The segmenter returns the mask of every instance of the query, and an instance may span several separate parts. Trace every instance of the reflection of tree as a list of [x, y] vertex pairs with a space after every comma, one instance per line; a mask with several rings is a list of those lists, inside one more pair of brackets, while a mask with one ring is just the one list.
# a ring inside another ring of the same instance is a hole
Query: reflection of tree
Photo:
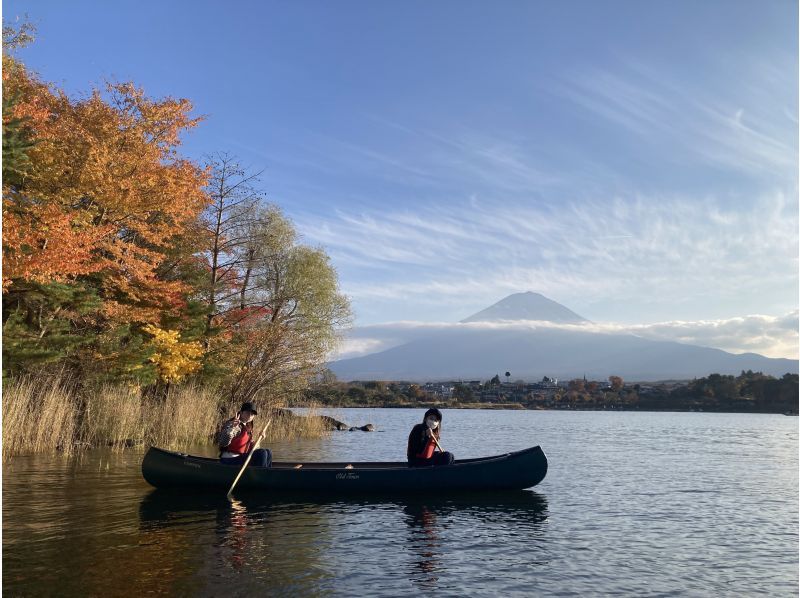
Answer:
[[121, 584], [134, 585], [138, 596], [188, 596], [201, 594], [191, 574], [178, 578], [174, 571], [190, 568], [200, 555], [200, 550], [182, 519], [170, 531], [140, 524], [131, 506], [140, 493], [139, 480], [133, 485], [127, 482], [129, 454], [88, 451], [75, 459], [42, 455], [15, 459], [13, 469], [4, 464], [3, 501], [3, 596], [115, 596], [124, 591]]
[[[206, 493], [189, 494], [155, 490], [142, 501], [139, 512], [141, 533], [149, 535], [155, 544], [151, 564], [156, 561], [170, 572], [160, 590], [179, 589], [172, 595], [265, 595], [265, 587], [269, 592], [311, 595], [317, 592], [331, 574], [319, 565], [321, 555], [317, 546], [324, 536], [324, 516], [316, 504], [267, 498], [243, 494], [240, 499], [229, 502], [225, 497]], [[185, 537], [188, 546], [179, 551], [169, 550], [172, 537]], [[192, 591], [181, 590], [191, 583]]]

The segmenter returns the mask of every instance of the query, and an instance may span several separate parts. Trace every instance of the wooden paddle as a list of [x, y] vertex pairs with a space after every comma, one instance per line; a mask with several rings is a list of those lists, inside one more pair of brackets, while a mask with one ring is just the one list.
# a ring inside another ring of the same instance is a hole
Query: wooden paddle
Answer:
[[251, 459], [254, 452], [265, 435], [267, 430], [271, 423], [271, 419], [269, 419], [263, 429], [260, 435], [255, 442], [251, 448], [242, 467], [230, 488], [227, 494], [227, 497], [230, 498], [233, 491], [235, 487], [245, 470]]
[[433, 430], [431, 430], [431, 438], [433, 438], [437, 448], [438, 448], [440, 452], [444, 453], [444, 452], [437, 439], [434, 433], [433, 434]]

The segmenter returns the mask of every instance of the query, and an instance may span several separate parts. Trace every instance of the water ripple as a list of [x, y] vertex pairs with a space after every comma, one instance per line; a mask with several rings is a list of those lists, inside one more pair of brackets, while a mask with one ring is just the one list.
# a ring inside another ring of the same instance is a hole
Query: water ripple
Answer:
[[[141, 453], [91, 453], [78, 460], [44, 457], [19, 458], [3, 467], [3, 588], [11, 595], [125, 595], [129, 593], [180, 596], [245, 595], [350, 595], [395, 596], [408, 592], [448, 596], [545, 595], [574, 596], [614, 594], [644, 596], [699, 595], [796, 595], [798, 578], [798, 440], [796, 420], [786, 417], [719, 414], [675, 414], [448, 411], [445, 443], [461, 458], [542, 444], [551, 462], [547, 479], [535, 491], [459, 497], [328, 499], [302, 497], [243, 495], [232, 503], [217, 494], [153, 492], [140, 478]], [[326, 440], [273, 445], [277, 458], [345, 460], [401, 458], [407, 430], [420, 414], [405, 410], [347, 410], [339, 419], [377, 424], [384, 434], [339, 433]]]

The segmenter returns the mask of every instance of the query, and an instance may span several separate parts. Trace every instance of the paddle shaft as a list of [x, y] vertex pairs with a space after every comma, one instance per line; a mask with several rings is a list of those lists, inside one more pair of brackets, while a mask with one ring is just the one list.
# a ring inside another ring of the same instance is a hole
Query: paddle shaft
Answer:
[[251, 448], [242, 467], [239, 472], [229, 490], [226, 497], [230, 497], [236, 485], [243, 474], [252, 457], [252, 456], [258, 445], [265, 435], [267, 430], [271, 423], [271, 419], [268, 420], [261, 433]]
[[433, 430], [431, 430], [431, 436], [440, 452], [444, 453], [444, 452], [437, 439], [434, 433], [433, 434]]

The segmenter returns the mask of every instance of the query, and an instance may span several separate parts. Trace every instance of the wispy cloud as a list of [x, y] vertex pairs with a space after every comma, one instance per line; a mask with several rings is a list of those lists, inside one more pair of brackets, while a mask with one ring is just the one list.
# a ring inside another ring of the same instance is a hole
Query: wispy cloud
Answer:
[[[305, 157], [325, 174], [348, 172], [354, 182], [347, 194], [331, 199], [332, 209], [293, 213], [306, 241], [325, 247], [340, 273], [342, 289], [352, 297], [358, 321], [370, 323], [395, 318], [460, 319], [514, 292], [534, 289], [597, 321], [694, 321], [700, 318], [728, 318], [741, 313], [780, 313], [797, 308], [798, 266], [797, 161], [797, 112], [791, 101], [796, 78], [796, 60], [790, 56], [760, 63], [740, 57], [739, 78], [728, 76], [730, 64], [691, 71], [628, 58], [570, 66], [538, 80], [533, 94], [548, 116], [521, 107], [504, 123], [519, 123], [519, 129], [439, 118], [368, 115], [359, 134], [344, 138], [341, 134], [309, 133]], [[697, 73], [719, 74], [714, 85], [702, 80]], [[547, 118], [563, 119], [548, 127]]]
[[533, 190], [551, 187], [565, 183], [563, 176], [555, 171], [541, 159], [536, 158], [517, 140], [513, 140], [507, 135], [487, 134], [474, 127], [452, 126], [447, 133], [435, 131], [429, 127], [404, 125], [384, 117], [372, 115], [370, 119], [387, 129], [398, 131], [404, 135], [404, 140], [411, 149], [410, 158], [427, 164], [428, 171], [440, 181], [462, 183], [468, 180], [500, 192], [529, 193]]
[[[354, 265], [352, 278], [343, 273], [343, 288], [359, 303], [396, 300], [424, 306], [456, 300], [466, 307], [482, 307], [508, 293], [534, 289], [578, 308], [597, 300], [654, 303], [680, 305], [690, 299], [728, 303], [738, 312], [749, 311], [746, 301], [760, 302], [768, 312], [770, 299], [787, 308], [796, 304], [798, 240], [797, 205], [779, 191], [756, 200], [748, 207], [734, 207], [713, 199], [654, 197], [589, 201], [557, 207], [496, 202], [466, 202], [457, 207], [434, 206], [412, 214], [406, 211], [353, 215], [339, 212], [337, 220], [301, 223], [307, 238], [328, 247], [339, 266]], [[382, 275], [375, 280], [364, 279], [362, 269], [367, 264]], [[780, 297], [764, 298], [764, 289], [780, 289]]]
[[709, 95], [709, 86], [684, 79], [672, 72], [630, 59], [622, 61], [615, 69], [591, 67], [577, 70], [550, 84], [545, 92], [561, 96], [587, 112], [637, 136], [646, 147], [656, 143], [662, 147], [662, 156], [683, 162], [699, 158], [708, 163], [791, 181], [796, 181], [798, 155], [796, 126], [797, 112], [786, 107], [787, 92], [796, 87], [796, 61], [786, 56], [781, 64], [740, 64], [741, 75], [727, 82], [726, 94]]

